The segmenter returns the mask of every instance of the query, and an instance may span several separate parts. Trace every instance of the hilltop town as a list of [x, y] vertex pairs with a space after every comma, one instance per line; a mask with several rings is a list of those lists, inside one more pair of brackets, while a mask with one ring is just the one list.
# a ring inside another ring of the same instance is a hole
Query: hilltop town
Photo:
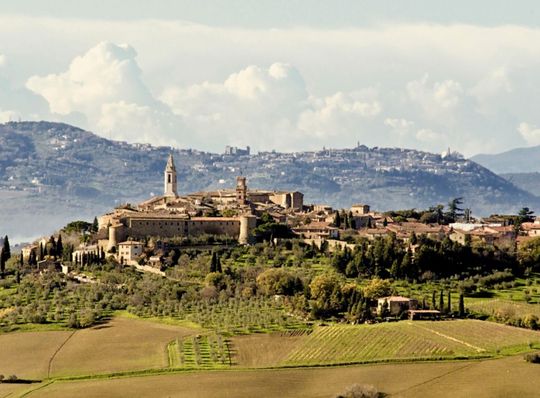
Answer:
[[[536, 208], [540, 201], [537, 197], [519, 188], [475, 163], [451, 151], [440, 154], [397, 148], [369, 148], [360, 144], [348, 149], [325, 149], [295, 153], [255, 152], [231, 146], [220, 154], [187, 149], [182, 150], [112, 141], [69, 125], [45, 122], [13, 122], [0, 126], [0, 197], [5, 199], [5, 212], [1, 215], [0, 224], [12, 233], [23, 237], [30, 227], [42, 234], [76, 218], [89, 219], [123, 203], [138, 203], [162, 191], [163, 160], [172, 152], [175, 158], [178, 174], [182, 182], [178, 189], [182, 195], [200, 191], [214, 191], [235, 186], [238, 174], [245, 176], [251, 189], [279, 191], [302, 191], [307, 203], [324, 203], [336, 208], [347, 208], [356, 203], [368, 203], [379, 211], [410, 208], [424, 209], [440, 203], [444, 204], [456, 197], [463, 197], [466, 205], [476, 215], [488, 215], [494, 213], [515, 213], [522, 207]], [[54, 211], [59, 205], [63, 212]]]

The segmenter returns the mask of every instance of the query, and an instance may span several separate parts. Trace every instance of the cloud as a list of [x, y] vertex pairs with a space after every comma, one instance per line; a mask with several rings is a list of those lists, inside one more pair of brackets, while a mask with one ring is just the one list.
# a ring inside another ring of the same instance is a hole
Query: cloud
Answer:
[[524, 122], [519, 124], [517, 129], [520, 134], [525, 140], [529, 146], [540, 145], [540, 128], [534, 125]]
[[[311, 27], [284, 27], [280, 29], [253, 29], [228, 26], [217, 27], [172, 20], [104, 20], [10, 16], [0, 16], [0, 35], [3, 39], [2, 50], [8, 62], [0, 70], [0, 74], [9, 72], [9, 85], [0, 83], [0, 109], [20, 112], [23, 117], [80, 120], [83, 126], [108, 137], [132, 140], [150, 139], [154, 142], [174, 142], [203, 149], [219, 150], [226, 144], [250, 144], [255, 149], [311, 149], [323, 146], [349, 146], [359, 141], [367, 145], [419, 147], [439, 152], [445, 148], [439, 140], [423, 141], [416, 136], [420, 129], [442, 132], [457, 150], [466, 154], [500, 151], [528, 143], [516, 127], [521, 121], [536, 120], [540, 61], [540, 28], [507, 25], [490, 27], [456, 24], [391, 23], [358, 27], [320, 29]], [[129, 42], [130, 46], [112, 45], [88, 51], [105, 37], [113, 43]], [[27, 83], [35, 93], [33, 97], [20, 90]], [[414, 126], [401, 125], [391, 119], [414, 121]], [[129, 123], [130, 119], [142, 121], [139, 125]]]
[[419, 141], [424, 142], [432, 143], [435, 142], [440, 142], [440, 143], [444, 142], [445, 138], [444, 134], [439, 133], [434, 131], [430, 129], [421, 129], [416, 132], [416, 137]]
[[408, 135], [411, 129], [414, 125], [414, 122], [406, 119], [400, 118], [386, 118], [384, 121], [384, 125], [390, 127], [392, 131], [400, 136], [404, 136]]
[[381, 113], [382, 109], [382, 105], [376, 100], [364, 100], [360, 98], [356, 98], [355, 94], [347, 94], [340, 92], [322, 99], [311, 98], [311, 107], [302, 112], [299, 118], [298, 125], [299, 129], [307, 133], [314, 134], [320, 137], [335, 137], [341, 135], [351, 135], [360, 130], [366, 119], [372, 119]]
[[421, 79], [408, 82], [406, 86], [407, 93], [411, 101], [418, 104], [426, 114], [435, 117], [439, 117], [443, 114], [452, 112], [460, 103], [463, 93], [463, 89], [460, 83], [453, 80], [446, 80], [438, 82], [430, 83], [429, 75], [425, 74]]
[[106, 41], [98, 44], [82, 55], [74, 58], [66, 72], [44, 76], [33, 76], [28, 79], [26, 87], [47, 100], [51, 113], [63, 116], [81, 114], [85, 116], [89, 128], [95, 129], [100, 133], [120, 140], [152, 142], [156, 144], [178, 144], [177, 137], [171, 137], [171, 133], [182, 126], [181, 119], [171, 113], [168, 108], [154, 98], [142, 80], [142, 73], [136, 61], [137, 52], [132, 47], [126, 44], [119, 45]]

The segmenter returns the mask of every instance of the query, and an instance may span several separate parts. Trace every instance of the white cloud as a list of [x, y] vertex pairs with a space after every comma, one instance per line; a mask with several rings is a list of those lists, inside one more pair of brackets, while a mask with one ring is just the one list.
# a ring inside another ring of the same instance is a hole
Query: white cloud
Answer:
[[434, 117], [439, 117], [444, 113], [451, 112], [456, 106], [460, 104], [461, 98], [463, 94], [463, 89], [460, 83], [453, 80], [446, 80], [439, 82], [430, 83], [427, 73], [419, 80], [415, 80], [407, 83], [406, 87], [408, 95], [411, 101], [420, 105], [425, 113]]
[[331, 96], [321, 99], [311, 98], [311, 107], [302, 112], [299, 117], [298, 126], [300, 130], [310, 134], [314, 134], [320, 137], [333, 137], [341, 135], [351, 136], [360, 130], [366, 119], [372, 119], [381, 113], [382, 109], [382, 105], [376, 100], [364, 100], [360, 98], [355, 98], [355, 94], [347, 94], [339, 92]]
[[400, 118], [387, 118], [384, 120], [384, 124], [392, 129], [392, 132], [394, 132], [400, 136], [406, 136], [414, 125], [414, 122], [406, 119]]
[[21, 119], [21, 115], [19, 112], [11, 110], [4, 110], [0, 109], [0, 123], [5, 123], [11, 121], [17, 121], [20, 117]]
[[517, 129], [520, 134], [525, 140], [529, 146], [540, 145], [540, 128], [534, 125], [524, 122], [519, 124]]
[[419, 141], [431, 143], [436, 142], [440, 143], [444, 145], [445, 136], [442, 134], [434, 131], [430, 129], [421, 129], [416, 132], [416, 137]]
[[27, 88], [46, 99], [52, 113], [62, 116], [80, 113], [85, 116], [89, 127], [104, 135], [120, 140], [149, 142], [173, 145], [179, 142], [173, 135], [183, 126], [180, 118], [172, 114], [169, 109], [154, 98], [142, 80], [141, 71], [136, 61], [137, 52], [127, 44], [117, 45], [110, 42], [101, 42], [89, 50], [84, 55], [78, 56], [71, 62], [66, 72], [44, 76], [31, 76], [26, 83]]
[[52, 112], [65, 115], [75, 111], [93, 114], [99, 113], [99, 108], [103, 104], [126, 100], [136, 103], [145, 103], [153, 101], [151, 96], [141, 80], [141, 72], [135, 60], [136, 54], [135, 50], [128, 45], [118, 45], [108, 42], [101, 42], [81, 56], [77, 56], [71, 63], [67, 71], [59, 74], [51, 74], [44, 77], [34, 76], [29, 78], [26, 85], [31, 90], [43, 96], [48, 102]]
[[[444, 149], [437, 140], [420, 141], [416, 135], [419, 128], [445, 133], [458, 150], [470, 155], [481, 151], [501, 151], [527, 142], [515, 127], [521, 120], [535, 120], [540, 93], [540, 29], [519, 26], [481, 26], [392, 23], [360, 28], [318, 29], [309, 27], [280, 28], [277, 30], [206, 26], [172, 20], [75, 20], [73, 19], [0, 16], [2, 51], [9, 62], [0, 70], [9, 70], [9, 87], [0, 82], [0, 109], [22, 110], [23, 117], [33, 114], [60, 120], [73, 120], [75, 116], [88, 121], [82, 128], [118, 130], [117, 137], [147, 138], [153, 134], [158, 142], [178, 141], [181, 145], [216, 150], [229, 143], [250, 144], [256, 149], [303, 149], [317, 146], [350, 146], [358, 140], [368, 145], [417, 146], [438, 152]], [[34, 96], [30, 105], [27, 93], [11, 96], [25, 81], [55, 113], [48, 116]], [[113, 43], [129, 42], [129, 46], [85, 52], [105, 37]], [[129, 108], [136, 118], [153, 121], [143, 126], [127, 125]], [[414, 120], [414, 127], [394, 126], [384, 121], [392, 119]], [[369, 86], [378, 94], [354, 96]], [[151, 125], [168, 126], [149, 131]], [[152, 93], [168, 104], [166, 108]], [[123, 122], [113, 120], [116, 114]]]
[[6, 56], [4, 54], [0, 54], [0, 67], [4, 67], [6, 64]]

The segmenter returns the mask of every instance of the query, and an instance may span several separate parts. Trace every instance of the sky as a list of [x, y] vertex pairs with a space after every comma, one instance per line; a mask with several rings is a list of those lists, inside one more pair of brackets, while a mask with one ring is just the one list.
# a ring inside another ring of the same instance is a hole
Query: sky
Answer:
[[540, 145], [540, 89], [540, 4], [535, 1], [352, 1], [248, 0], [207, 1], [161, 0], [157, 2], [116, 0], [85, 2], [61, 0], [0, 1], [0, 123], [12, 120], [51, 120], [73, 124], [110, 139], [222, 152], [225, 145], [250, 146], [255, 150], [301, 151], [330, 147], [351, 147], [357, 145], [403, 147], [439, 152], [449, 147], [469, 156], [479, 153], [495, 153], [518, 147]]

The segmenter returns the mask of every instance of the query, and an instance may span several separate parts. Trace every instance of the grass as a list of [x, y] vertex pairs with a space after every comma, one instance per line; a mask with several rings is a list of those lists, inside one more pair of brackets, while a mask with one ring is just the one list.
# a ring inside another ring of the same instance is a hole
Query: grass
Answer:
[[78, 331], [58, 353], [55, 357], [51, 367], [51, 376], [56, 377], [71, 375], [82, 375], [157, 368], [166, 368], [169, 364], [169, 358], [166, 348], [170, 341], [196, 333], [197, 330], [127, 318], [115, 318], [106, 324], [91, 328]]
[[198, 329], [202, 330], [202, 326], [196, 323], [186, 319], [181, 319], [170, 317], [145, 317], [136, 315], [125, 310], [114, 311], [113, 316], [118, 317], [147, 321], [167, 325], [183, 327], [197, 330]]
[[33, 379], [34, 378], [41, 379], [47, 377], [49, 361], [56, 351], [66, 340], [72, 332], [60, 331], [35, 332], [29, 331], [24, 333], [16, 333], [0, 334], [0, 373], [6, 376], [14, 374], [21, 378]]
[[259, 398], [274, 397], [330, 397], [342, 391], [348, 386], [355, 383], [375, 385], [380, 391], [392, 396], [423, 398], [436, 396], [440, 398], [473, 397], [484, 398], [498, 396], [536, 397], [540, 388], [540, 378], [538, 378], [538, 366], [526, 363], [521, 357], [509, 357], [495, 360], [458, 362], [393, 364], [384, 364], [322, 368], [195, 372], [112, 379], [100, 379], [79, 381], [57, 382], [31, 392], [26, 396], [53, 397], [60, 398], [78, 396], [92, 397], [115, 396], [134, 396], [143, 397], [170, 396], [208, 397], [255, 396]]
[[169, 366], [169, 357], [165, 349], [168, 343], [176, 339], [197, 333], [199, 329], [195, 329], [120, 317], [113, 319], [107, 323], [87, 329], [72, 331], [28, 331], [24, 333], [17, 332], [0, 334], [0, 374], [8, 375], [14, 374], [21, 378], [43, 379], [49, 376], [54, 377], [84, 375], [162, 368]]
[[487, 300], [478, 300], [468, 303], [467, 308], [472, 311], [488, 315], [492, 315], [502, 319], [506, 318], [509, 319], [517, 317], [519, 318], [523, 318], [528, 315], [535, 315], [540, 318], [540, 304], [529, 304], [525, 302], [520, 302], [498, 299], [489, 299]]

